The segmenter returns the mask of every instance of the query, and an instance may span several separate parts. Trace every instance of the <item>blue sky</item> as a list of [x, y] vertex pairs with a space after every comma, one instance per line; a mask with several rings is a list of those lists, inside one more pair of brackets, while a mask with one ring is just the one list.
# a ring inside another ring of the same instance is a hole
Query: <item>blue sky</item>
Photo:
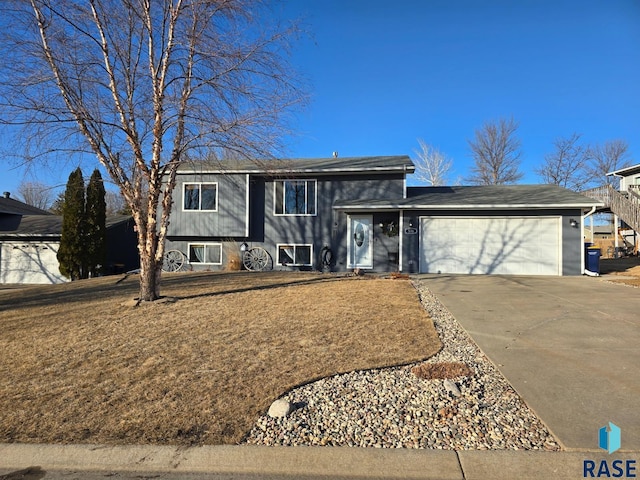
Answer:
[[[311, 101], [307, 109], [295, 117], [298, 135], [288, 140], [288, 157], [327, 157], [337, 150], [341, 157], [365, 155], [414, 154], [420, 137], [454, 159], [450, 181], [468, 177], [471, 161], [467, 141], [483, 122], [511, 116], [520, 123], [519, 133], [523, 151], [523, 184], [540, 181], [532, 170], [539, 165], [557, 137], [580, 133], [587, 144], [620, 138], [628, 142], [632, 160], [640, 163], [640, 0], [424, 0], [420, 1], [340, 0], [285, 0], [276, 8], [286, 20], [302, 17], [308, 34], [294, 45], [292, 62], [310, 84]], [[31, 170], [25, 179], [64, 185], [69, 171]], [[3, 176], [2, 190], [15, 191], [26, 172], [15, 168]]]
[[312, 37], [298, 44], [293, 61], [312, 83], [312, 103], [307, 112], [299, 117], [300, 136], [289, 143], [293, 157], [323, 157], [337, 150], [341, 156], [403, 154], [414, 155], [419, 137], [451, 156], [455, 165], [450, 180], [468, 177], [471, 160], [467, 141], [485, 121], [511, 116], [520, 123], [519, 134], [523, 149], [523, 183], [539, 182], [533, 170], [552, 149], [553, 139], [581, 132], [584, 142], [596, 143], [618, 138], [628, 141], [633, 159], [640, 162], [640, 3], [636, 0], [591, 1], [547, 0], [488, 0], [482, 1], [448, 0], [401, 1], [357, 0], [305, 0], [287, 2], [286, 15], [305, 17]]

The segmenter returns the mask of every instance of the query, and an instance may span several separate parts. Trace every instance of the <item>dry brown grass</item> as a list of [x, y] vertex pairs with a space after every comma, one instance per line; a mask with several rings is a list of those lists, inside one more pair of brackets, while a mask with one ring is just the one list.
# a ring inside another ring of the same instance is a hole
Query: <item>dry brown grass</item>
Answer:
[[339, 279], [330, 276], [274, 272], [266, 274], [230, 273], [174, 274], [163, 279], [163, 294], [177, 297], [176, 303], [144, 304], [134, 309], [120, 304], [136, 295], [137, 281], [135, 277], [116, 283], [117, 277], [108, 277], [55, 286], [0, 291], [0, 442], [207, 444], [238, 443], [256, 419], [278, 397], [295, 386], [335, 373], [412, 362], [427, 358], [440, 349], [438, 338], [410, 283], [389, 280]]

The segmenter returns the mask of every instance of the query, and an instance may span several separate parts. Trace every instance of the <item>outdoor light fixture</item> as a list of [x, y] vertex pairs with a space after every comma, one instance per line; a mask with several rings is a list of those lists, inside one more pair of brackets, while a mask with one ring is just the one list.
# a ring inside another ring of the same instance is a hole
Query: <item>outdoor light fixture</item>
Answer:
[[245, 252], [248, 248], [248, 244], [245, 242], [243, 242], [240, 246], [240, 250], [243, 252]]
[[571, 227], [576, 228], [578, 228], [578, 224], [577, 220], [576, 220], [572, 218], [569, 222]]

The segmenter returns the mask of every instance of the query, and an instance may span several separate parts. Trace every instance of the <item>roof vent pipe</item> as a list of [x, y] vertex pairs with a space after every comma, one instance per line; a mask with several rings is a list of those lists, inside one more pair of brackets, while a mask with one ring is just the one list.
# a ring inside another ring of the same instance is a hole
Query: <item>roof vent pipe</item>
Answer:
[[332, 158], [336, 158], [338, 157], [338, 153], [337, 151], [333, 151], [332, 156], [334, 157]]
[[4, 192], [3, 193], [4, 198], [5, 198], [9, 199], [10, 197], [10, 192], [6, 191]]

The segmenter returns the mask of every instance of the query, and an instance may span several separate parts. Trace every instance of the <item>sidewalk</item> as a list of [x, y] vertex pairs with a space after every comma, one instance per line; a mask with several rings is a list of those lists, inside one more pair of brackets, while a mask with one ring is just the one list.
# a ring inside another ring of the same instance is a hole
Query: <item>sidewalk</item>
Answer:
[[171, 478], [190, 473], [226, 474], [226, 478], [312, 478], [325, 477], [329, 478], [444, 479], [570, 479], [583, 478], [583, 460], [590, 459], [595, 461], [632, 460], [640, 461], [640, 452], [608, 455], [604, 452], [571, 452], [451, 451], [388, 449], [369, 449], [338, 447], [282, 447], [226, 446], [180, 447], [152, 446], [45, 445], [0, 444], [0, 475], [33, 467], [39, 467], [44, 476], [36, 477], [46, 479], [56, 471], [138, 472], [134, 478], [142, 473], [155, 474], [153, 478], [163, 478], [162, 472], [171, 472]]

